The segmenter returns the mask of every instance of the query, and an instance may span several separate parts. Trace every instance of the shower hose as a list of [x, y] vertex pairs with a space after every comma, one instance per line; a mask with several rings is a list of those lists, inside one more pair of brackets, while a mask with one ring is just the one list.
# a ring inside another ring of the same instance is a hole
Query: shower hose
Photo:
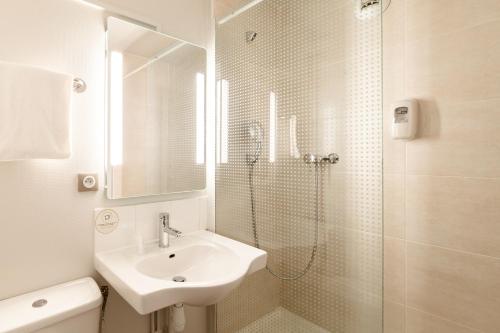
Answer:
[[[266, 266], [267, 271], [275, 277], [281, 280], [296, 280], [301, 278], [309, 271], [313, 264], [318, 250], [319, 228], [320, 211], [319, 204], [319, 180], [320, 166], [319, 162], [314, 164], [315, 172], [315, 227], [314, 244], [311, 251], [308, 263], [303, 270], [295, 275], [280, 275], [267, 265]], [[258, 235], [257, 224], [254, 183], [254, 169], [255, 163], [251, 163], [249, 166], [249, 181], [251, 205], [251, 212], [253, 233], [255, 246], [260, 249], [260, 244]]]

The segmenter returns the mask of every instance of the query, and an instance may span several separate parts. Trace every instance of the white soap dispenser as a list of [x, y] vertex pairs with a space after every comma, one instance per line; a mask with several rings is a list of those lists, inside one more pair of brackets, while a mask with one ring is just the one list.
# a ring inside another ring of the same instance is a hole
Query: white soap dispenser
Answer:
[[414, 139], [417, 133], [418, 123], [418, 101], [414, 99], [408, 99], [395, 102], [391, 108], [393, 116], [392, 119], [392, 139], [409, 140]]

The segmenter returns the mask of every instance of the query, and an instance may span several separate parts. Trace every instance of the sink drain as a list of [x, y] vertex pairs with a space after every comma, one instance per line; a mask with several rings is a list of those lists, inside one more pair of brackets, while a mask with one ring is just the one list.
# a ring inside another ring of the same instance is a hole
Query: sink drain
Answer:
[[175, 282], [186, 282], [186, 278], [182, 276], [176, 276], [171, 279]]
[[37, 300], [32, 303], [32, 307], [35, 308], [39, 308], [44, 306], [49, 302], [45, 299], [40, 299], [38, 300]]

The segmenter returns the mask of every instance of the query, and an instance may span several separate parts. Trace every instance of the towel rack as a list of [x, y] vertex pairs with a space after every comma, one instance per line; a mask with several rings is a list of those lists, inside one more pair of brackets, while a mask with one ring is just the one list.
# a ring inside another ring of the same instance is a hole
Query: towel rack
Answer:
[[85, 91], [87, 87], [87, 86], [84, 80], [80, 78], [74, 78], [73, 81], [73, 90], [78, 93], [81, 93]]

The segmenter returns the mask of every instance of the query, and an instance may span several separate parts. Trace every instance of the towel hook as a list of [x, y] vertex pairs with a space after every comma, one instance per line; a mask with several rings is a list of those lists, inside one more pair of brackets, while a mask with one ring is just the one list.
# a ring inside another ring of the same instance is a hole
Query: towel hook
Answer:
[[73, 83], [73, 89], [75, 92], [80, 93], [84, 92], [86, 90], [87, 86], [84, 80], [80, 78], [74, 78]]

